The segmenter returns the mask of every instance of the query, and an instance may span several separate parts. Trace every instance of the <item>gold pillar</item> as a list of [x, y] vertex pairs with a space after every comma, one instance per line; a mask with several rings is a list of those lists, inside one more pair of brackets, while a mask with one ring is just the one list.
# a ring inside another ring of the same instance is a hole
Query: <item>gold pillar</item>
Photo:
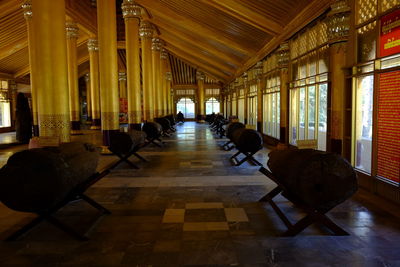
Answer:
[[139, 32], [141, 38], [142, 58], [142, 71], [143, 93], [143, 103], [144, 121], [152, 121], [154, 117], [153, 92], [152, 71], [152, 62], [151, 51], [153, 31], [153, 27], [151, 23], [147, 21], [141, 21]]
[[222, 87], [220, 90], [220, 99], [219, 97], [220, 103], [220, 113], [224, 114], [225, 115], [226, 115], [224, 111], [225, 109], [225, 95], [222, 91]]
[[99, 62], [98, 47], [98, 43], [96, 39], [89, 39], [87, 44], [89, 53], [90, 67], [90, 77], [91, 103], [92, 107], [91, 111], [92, 123], [91, 130], [99, 130], [101, 127], [100, 104], [100, 100], [99, 77]]
[[99, 53], [100, 94], [101, 114], [101, 126], [103, 133], [103, 145], [109, 145], [110, 134], [115, 131], [119, 131], [119, 109], [118, 86], [118, 72], [117, 49], [116, 16], [116, 5], [115, 0], [97, 0], [97, 19], [98, 31]]
[[122, 72], [119, 72], [118, 76], [119, 86], [119, 98], [123, 98], [126, 99], [127, 97], [127, 77], [126, 73]]
[[203, 72], [197, 71], [196, 75], [198, 88], [197, 87], [198, 93], [198, 97], [197, 101], [198, 105], [198, 109], [197, 120], [201, 122], [203, 122], [205, 117], [205, 95], [204, 82], [205, 76]]
[[163, 115], [167, 115], [171, 113], [169, 110], [168, 105], [168, 94], [166, 74], [167, 68], [167, 63], [168, 55], [167, 51], [163, 48], [161, 51], [161, 64], [160, 77], [161, 91], [162, 111]]
[[84, 78], [85, 78], [86, 88], [86, 94], [87, 112], [87, 122], [91, 122], [92, 120], [92, 104], [91, 93], [90, 78], [90, 74], [86, 74]]
[[33, 31], [35, 34], [34, 42], [35, 64], [31, 66], [37, 70], [32, 73], [36, 76], [35, 82], [37, 99], [38, 117], [40, 136], [45, 136], [58, 137], [61, 142], [70, 142], [70, 134], [68, 89], [67, 52], [65, 30], [65, 4], [64, 0], [55, 1], [53, 0], [32, 0], [32, 8], [35, 12], [32, 21]]
[[289, 43], [287, 42], [282, 43], [277, 51], [278, 62], [278, 66], [280, 69], [280, 142], [287, 144], [289, 140], [289, 127], [288, 102], [289, 84], [289, 80], [288, 67], [290, 58], [289, 49]]
[[33, 126], [33, 136], [39, 136], [38, 112], [37, 107], [37, 100], [36, 85], [37, 73], [35, 48], [34, 49], [35, 43], [35, 34], [33, 33], [32, 10], [31, 0], [26, 0], [22, 6], [24, 12], [24, 16], [27, 22], [28, 47], [29, 55], [30, 75], [31, 97], [32, 112]]
[[172, 73], [168, 71], [167, 71], [165, 75], [166, 83], [167, 102], [168, 107], [169, 108], [167, 108], [169, 112], [168, 113], [176, 114], [175, 108], [176, 106], [174, 102], [173, 95], [171, 91]]
[[264, 87], [263, 78], [261, 74], [259, 74], [257, 78], [257, 132], [258, 130], [261, 134], [263, 130], [263, 124], [262, 126], [263, 118], [263, 89]]
[[80, 133], [80, 119], [79, 96], [78, 75], [77, 52], [77, 46], [78, 32], [79, 30], [75, 22], [67, 21], [66, 24], [67, 48], [68, 79], [69, 95], [70, 120], [71, 122], [71, 134], [76, 134]]
[[331, 85], [330, 83], [331, 97], [331, 109], [330, 124], [331, 128], [330, 135], [328, 133], [328, 150], [342, 155], [346, 154], [345, 140], [346, 102], [346, 77], [345, 73], [347, 52], [347, 42], [349, 34], [350, 22], [350, 9], [347, 4], [347, 1], [341, 0], [336, 0], [331, 6], [331, 10], [328, 14], [325, 22], [327, 25], [328, 40], [330, 45], [329, 50], [329, 66]]
[[139, 55], [140, 51], [139, 36], [139, 25], [141, 13], [141, 7], [137, 5], [131, 0], [124, 0], [122, 7], [125, 24], [126, 55], [127, 79], [127, 88], [128, 110], [128, 118], [129, 128], [134, 129], [140, 129], [140, 124], [142, 119], [141, 98], [140, 69], [140, 59]]
[[244, 124], [247, 125], [248, 123], [248, 98], [249, 90], [248, 75], [246, 71], [243, 75], [243, 79], [244, 95]]
[[154, 110], [154, 116], [157, 117], [161, 117], [162, 115], [161, 111], [162, 107], [162, 103], [161, 94], [162, 91], [160, 85], [160, 52], [161, 42], [159, 38], [153, 38], [152, 41], [152, 72], [153, 88]]

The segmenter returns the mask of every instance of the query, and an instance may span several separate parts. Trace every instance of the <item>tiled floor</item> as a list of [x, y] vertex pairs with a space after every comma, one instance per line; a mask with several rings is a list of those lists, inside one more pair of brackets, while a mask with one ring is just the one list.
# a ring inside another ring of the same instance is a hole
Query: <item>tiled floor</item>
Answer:
[[[285, 227], [268, 204], [257, 201], [275, 186], [253, 166], [247, 163], [237, 167], [231, 165], [229, 158], [234, 152], [223, 151], [217, 146], [225, 141], [215, 138], [205, 124], [186, 123], [177, 127], [178, 131], [171, 137], [166, 139], [164, 148], [150, 146], [139, 153], [150, 162], [141, 162], [132, 156], [131, 160], [141, 166], [139, 170], [131, 169], [124, 163], [88, 190], [88, 195], [109, 209], [113, 213], [98, 220], [98, 212], [83, 202], [75, 202], [62, 209], [56, 216], [81, 232], [88, 232], [89, 241], [77, 241], [47, 223], [42, 223], [17, 242], [0, 242], [0, 266], [216, 266], [400, 266], [400, 209], [361, 190], [353, 197], [330, 212], [329, 217], [350, 232], [350, 236], [337, 237], [328, 235], [326, 231], [314, 226], [307, 229], [296, 237], [280, 237]], [[10, 210], [0, 204], [0, 239], [3, 239], [36, 216]], [[277, 197], [277, 203], [292, 220], [298, 220], [303, 215], [282, 197]], [[101, 136], [89, 131], [84, 135], [73, 138], [99, 144]], [[26, 147], [16, 147], [11, 150], [0, 151], [0, 159], [3, 163], [12, 153]], [[115, 160], [115, 156], [102, 156], [99, 168]], [[255, 156], [265, 165], [268, 151], [264, 149]]]

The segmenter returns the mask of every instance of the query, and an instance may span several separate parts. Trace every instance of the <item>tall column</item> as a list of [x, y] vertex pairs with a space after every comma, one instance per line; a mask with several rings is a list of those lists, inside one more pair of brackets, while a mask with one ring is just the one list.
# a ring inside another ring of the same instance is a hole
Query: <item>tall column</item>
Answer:
[[163, 115], [161, 113], [162, 105], [161, 93], [160, 82], [160, 52], [161, 42], [159, 38], [153, 38], [152, 41], [152, 71], [153, 89], [154, 107], [155, 117], [159, 117]]
[[140, 59], [139, 55], [140, 51], [139, 36], [139, 27], [141, 12], [141, 7], [139, 6], [131, 0], [125, 0], [122, 4], [123, 15], [125, 23], [126, 56], [127, 78], [127, 88], [128, 110], [128, 121], [130, 129], [140, 129], [141, 127], [142, 112], [141, 107], [141, 95], [140, 72]]
[[173, 95], [171, 91], [172, 73], [168, 71], [167, 71], [165, 75], [166, 83], [167, 102], [168, 108], [168, 113], [176, 114], [175, 107], [176, 106], [173, 99]]
[[78, 32], [79, 30], [75, 22], [67, 21], [66, 24], [67, 48], [68, 79], [69, 95], [70, 120], [71, 122], [71, 134], [80, 134], [80, 119], [79, 96], [78, 75], [77, 52], [77, 46]]
[[119, 98], [122, 98], [126, 99], [127, 97], [127, 76], [125, 72], [119, 72], [118, 76], [119, 86]]
[[16, 117], [16, 113], [17, 95], [18, 93], [17, 88], [17, 84], [15, 80], [8, 80], [8, 89], [10, 93], [11, 101], [11, 125], [14, 126], [15, 126]]
[[278, 66], [280, 69], [280, 141], [283, 143], [287, 143], [289, 140], [289, 128], [288, 109], [287, 111], [288, 104], [289, 82], [288, 67], [290, 58], [289, 53], [289, 43], [287, 42], [282, 43], [277, 51], [278, 59]]
[[151, 51], [153, 31], [153, 27], [151, 23], [147, 21], [141, 21], [139, 32], [141, 38], [142, 58], [142, 71], [143, 93], [143, 103], [144, 121], [152, 121], [154, 117], [153, 92], [152, 71], [152, 60]]
[[118, 72], [117, 49], [116, 18], [116, 5], [115, 0], [97, 0], [97, 19], [98, 31], [99, 53], [100, 94], [101, 114], [101, 126], [103, 133], [103, 145], [109, 146], [110, 133], [119, 131], [119, 109], [118, 86]]
[[91, 93], [90, 78], [90, 74], [86, 74], [84, 78], [85, 78], [86, 90], [86, 94], [87, 112], [87, 122], [92, 122], [92, 104]]
[[243, 77], [244, 96], [244, 124], [246, 125], [248, 122], [248, 97], [249, 89], [248, 76], [247, 72], [244, 72]]
[[53, 0], [32, 0], [32, 8], [35, 12], [32, 21], [33, 30], [31, 31], [35, 33], [34, 43], [35, 63], [32, 67], [37, 69], [33, 73], [36, 77], [36, 88], [39, 128], [40, 136], [58, 137], [61, 142], [70, 142], [70, 125], [68, 88], [67, 53], [65, 30], [65, 4], [64, 0], [55, 1]]
[[32, 112], [33, 126], [33, 136], [39, 136], [38, 112], [37, 107], [37, 95], [36, 91], [37, 91], [36, 87], [37, 73], [35, 48], [34, 49], [35, 43], [35, 34], [33, 33], [32, 10], [31, 0], [25, 0], [22, 6], [24, 12], [24, 16], [27, 22], [28, 47], [29, 55], [30, 75], [31, 97]]
[[225, 107], [225, 95], [223, 91], [222, 93], [222, 87], [220, 90], [220, 96], [219, 100], [220, 104], [220, 113], [223, 113], [225, 116], [226, 114], [224, 114]]
[[350, 22], [350, 9], [347, 5], [347, 1], [343, 0], [338, 0], [331, 5], [331, 10], [327, 15], [326, 21], [327, 27], [329, 46], [329, 67], [331, 84], [330, 88], [331, 92], [331, 107], [330, 126], [331, 128], [328, 145], [328, 149], [329, 151], [344, 155], [345, 153], [345, 132], [344, 134], [346, 103], [346, 96], [345, 91], [346, 87], [345, 80], [346, 82], [345, 72], [347, 52], [347, 42], [349, 34]]
[[91, 104], [92, 123], [91, 130], [97, 130], [101, 129], [100, 101], [99, 77], [99, 62], [98, 47], [98, 43], [97, 39], [89, 39], [87, 44], [89, 53], [90, 67], [90, 78]]
[[197, 120], [201, 122], [204, 122], [205, 114], [205, 95], [204, 82], [205, 76], [203, 72], [197, 71], [196, 76], [198, 88], [197, 87], [198, 93], [198, 101], [197, 99], [198, 105], [198, 109]]
[[163, 48], [161, 51], [161, 69], [160, 73], [161, 87], [161, 91], [162, 111], [163, 115], [167, 115], [171, 113], [168, 109], [168, 99], [167, 82], [166, 78], [167, 64], [168, 55], [167, 51]]
[[265, 84], [263, 76], [263, 63], [264, 62], [260, 61], [256, 64], [256, 69], [257, 89], [257, 123], [256, 128], [261, 134], [263, 130], [262, 124], [263, 120], [263, 95], [263, 91]]

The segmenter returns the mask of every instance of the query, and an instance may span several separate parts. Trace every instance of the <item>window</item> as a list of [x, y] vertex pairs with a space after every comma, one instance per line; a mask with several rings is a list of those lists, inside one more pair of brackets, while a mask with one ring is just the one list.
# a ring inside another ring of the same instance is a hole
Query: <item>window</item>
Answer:
[[[400, 166], [399, 157], [400, 124], [397, 117], [400, 100], [398, 92], [400, 72], [390, 69], [400, 66], [400, 29], [398, 25], [400, 21], [400, 10], [394, 8], [400, 4], [399, 0], [357, 0], [355, 27], [357, 35], [357, 64], [354, 69], [357, 73], [353, 79], [353, 118], [352, 151], [352, 164], [359, 170], [391, 182], [399, 183]], [[372, 154], [373, 148], [376, 148], [376, 153]]]
[[250, 86], [247, 101], [248, 114], [247, 115], [247, 124], [252, 126], [252, 128], [255, 128], [257, 124], [257, 84], [253, 84], [251, 85]]
[[274, 72], [266, 78], [266, 88], [264, 92], [263, 98], [264, 106], [263, 120], [263, 124], [264, 134], [280, 139], [280, 80], [278, 72]]
[[245, 123], [244, 122], [245, 118], [245, 97], [244, 90], [245, 92], [244, 86], [241, 85], [239, 90], [238, 91], [239, 95], [238, 93], [237, 103], [238, 101], [238, 109], [237, 114], [239, 122]]
[[184, 114], [185, 118], [190, 119], [195, 118], [195, 105], [191, 98], [181, 98], [177, 104], [177, 109], [178, 113], [180, 111]]
[[218, 100], [214, 97], [212, 97], [206, 101], [206, 114], [219, 113], [220, 111], [220, 104]]
[[11, 109], [9, 97], [8, 86], [8, 82], [3, 80], [4, 81], [0, 80], [0, 128], [7, 127], [11, 127]]
[[[316, 24], [316, 25], [296, 38], [291, 43], [293, 49], [291, 57], [295, 57], [292, 62], [292, 81], [290, 85], [290, 92], [289, 99], [290, 103], [289, 118], [289, 142], [295, 146], [298, 140], [317, 140], [318, 150], [326, 151], [327, 127], [327, 118], [328, 86], [327, 82], [328, 78], [328, 47], [325, 45], [327, 40], [324, 34], [317, 35], [315, 31], [323, 30], [323, 24]], [[323, 46], [315, 50], [318, 44]]]

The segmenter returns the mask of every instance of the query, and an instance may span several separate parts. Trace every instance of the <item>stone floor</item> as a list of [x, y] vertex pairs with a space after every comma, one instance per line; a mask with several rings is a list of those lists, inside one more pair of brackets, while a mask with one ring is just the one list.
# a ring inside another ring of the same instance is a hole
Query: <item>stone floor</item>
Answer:
[[[131, 169], [124, 163], [88, 190], [87, 194], [113, 212], [99, 219], [99, 214], [90, 206], [82, 202], [73, 202], [57, 213], [57, 217], [90, 237], [89, 241], [77, 241], [46, 222], [39, 225], [18, 241], [10, 242], [0, 242], [0, 266], [198, 266], [400, 266], [400, 208], [361, 190], [353, 197], [330, 212], [329, 216], [352, 235], [339, 237], [331, 236], [323, 229], [310, 227], [296, 237], [280, 237], [285, 227], [268, 204], [257, 202], [275, 185], [257, 171], [259, 167], [246, 163], [239, 167], [232, 166], [228, 159], [235, 151], [225, 152], [218, 147], [224, 140], [215, 138], [206, 125], [189, 122], [179, 126], [171, 138], [165, 138], [165, 146], [161, 148], [149, 146], [139, 153], [149, 161], [144, 164], [132, 156], [131, 160], [141, 167], [137, 170]], [[35, 215], [15, 212], [0, 204], [0, 240], [4, 240], [11, 233], [31, 220]], [[282, 197], [277, 197], [277, 203], [292, 220], [298, 220], [303, 215]], [[84, 135], [73, 138], [99, 144], [101, 137], [98, 133], [89, 131]], [[20, 146], [0, 151], [0, 164], [4, 164], [11, 154], [27, 147]], [[262, 163], [266, 163], [268, 150], [264, 149], [255, 156]], [[117, 159], [113, 156], [102, 156], [99, 168]]]

